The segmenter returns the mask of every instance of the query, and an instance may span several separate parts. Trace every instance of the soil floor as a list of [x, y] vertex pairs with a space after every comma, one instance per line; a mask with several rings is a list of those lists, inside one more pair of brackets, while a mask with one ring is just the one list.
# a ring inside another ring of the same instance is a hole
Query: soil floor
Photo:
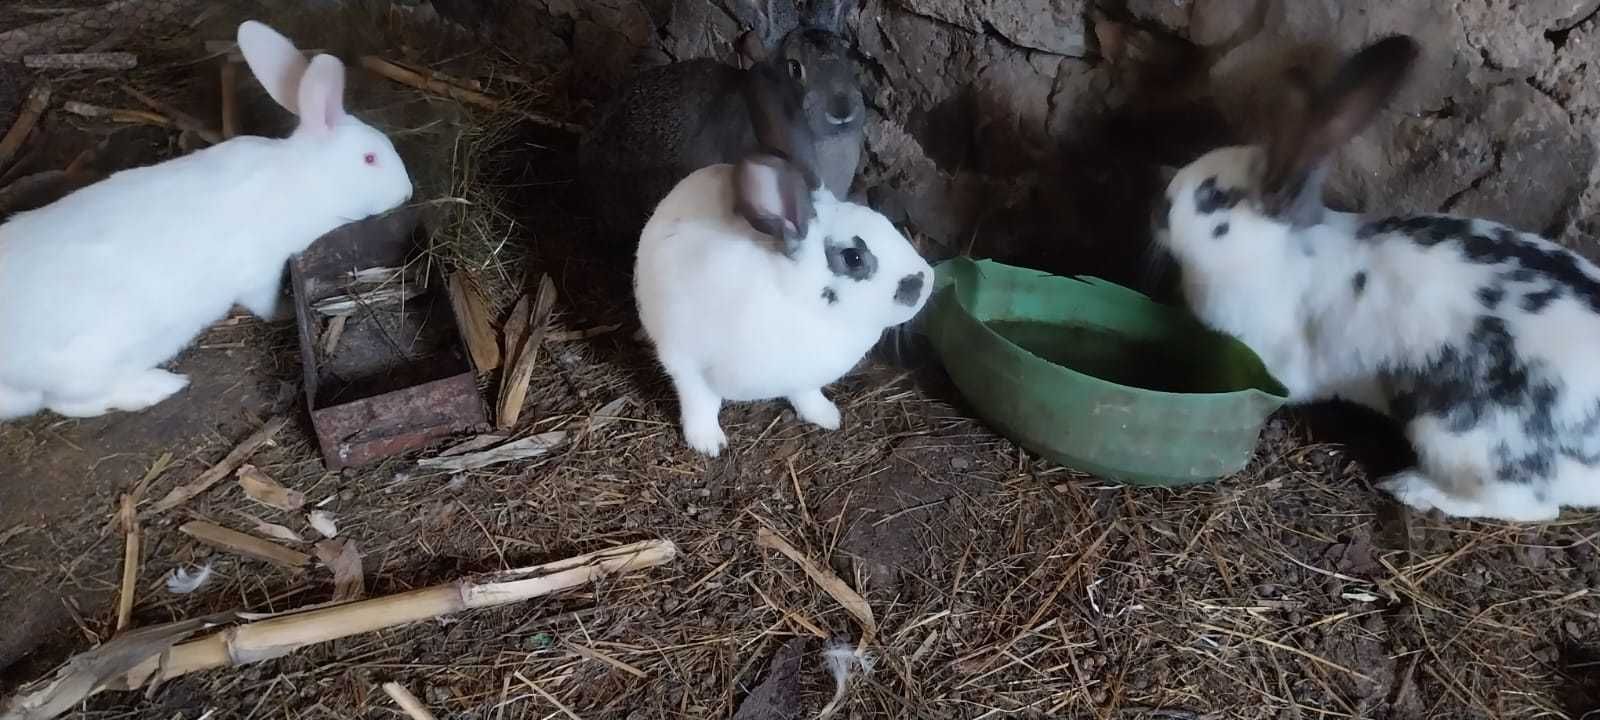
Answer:
[[[332, 514], [363, 555], [367, 593], [380, 595], [635, 540], [669, 538], [683, 551], [674, 564], [550, 599], [342, 640], [263, 664], [181, 678], [148, 695], [103, 694], [74, 717], [395, 716], [377, 683], [401, 680], [447, 717], [550, 717], [556, 705], [521, 682], [524, 676], [580, 717], [730, 717], [785, 639], [811, 637], [799, 703], [814, 710], [829, 692], [817, 633], [860, 638], [859, 625], [789, 559], [755, 544], [757, 530], [768, 526], [863, 593], [877, 618], [876, 670], [848, 696], [849, 717], [1581, 717], [1600, 706], [1600, 569], [1597, 518], [1573, 513], [1554, 524], [1528, 528], [1406, 516], [1370, 487], [1374, 469], [1396, 461], [1397, 438], [1380, 422], [1348, 411], [1284, 412], [1272, 420], [1249, 470], [1217, 484], [1174, 490], [1118, 487], [1035, 460], [976, 421], [939, 370], [874, 361], [833, 388], [848, 426], [833, 434], [802, 425], [777, 403], [726, 409], [733, 452], [713, 461], [691, 454], [675, 434], [673, 398], [628, 330], [547, 347], [529, 407], [537, 428], [580, 428], [593, 410], [627, 396], [626, 416], [539, 460], [453, 477], [419, 471], [405, 458], [342, 473], [324, 471], [304, 419], [292, 328], [238, 316], [211, 330], [175, 364], [195, 385], [149, 412], [72, 422], [46, 416], [0, 429], [0, 598], [10, 621], [0, 626], [0, 664], [9, 685], [42, 676], [67, 657], [111, 636], [124, 546], [114, 509], [163, 452], [175, 459], [150, 496], [196, 475], [274, 414], [295, 420], [250, 462]], [[323, 567], [294, 572], [212, 551], [175, 530], [179, 522], [198, 518], [249, 531], [256, 516], [314, 538], [303, 516], [252, 504], [231, 481], [146, 526], [135, 624], [152, 624], [225, 609], [278, 610], [331, 599], [332, 575]], [[213, 579], [194, 595], [171, 595], [162, 581], [174, 567], [212, 567]]]

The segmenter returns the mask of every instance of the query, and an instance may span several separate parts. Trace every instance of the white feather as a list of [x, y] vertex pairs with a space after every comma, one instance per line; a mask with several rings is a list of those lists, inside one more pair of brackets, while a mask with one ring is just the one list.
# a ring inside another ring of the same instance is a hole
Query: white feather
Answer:
[[338, 527], [333, 514], [322, 510], [315, 510], [308, 514], [307, 518], [310, 525], [323, 537], [331, 539], [338, 536]]
[[858, 648], [848, 641], [838, 638], [831, 638], [827, 641], [823, 654], [824, 662], [835, 682], [835, 692], [830, 701], [819, 714], [819, 720], [825, 720], [837, 712], [846, 695], [851, 680], [857, 671], [865, 675], [872, 671], [876, 658], [869, 652]]
[[212, 576], [212, 566], [208, 561], [193, 572], [183, 567], [173, 569], [166, 580], [166, 587], [169, 592], [176, 594], [189, 594], [195, 592], [207, 583]]

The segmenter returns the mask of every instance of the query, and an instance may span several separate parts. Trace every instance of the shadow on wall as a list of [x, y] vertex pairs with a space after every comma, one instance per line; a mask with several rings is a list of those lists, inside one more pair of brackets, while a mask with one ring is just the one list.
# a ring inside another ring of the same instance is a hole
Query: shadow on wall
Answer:
[[[1240, 32], [1215, 48], [1204, 48], [1170, 32], [1119, 13], [1095, 11], [1088, 14], [1097, 55], [1094, 59], [1044, 58], [1054, 73], [1033, 79], [1028, 73], [1043, 59], [1036, 52], [1016, 55], [1024, 63], [1007, 65], [1007, 50], [979, 71], [977, 79], [925, 113], [911, 113], [908, 134], [945, 182], [934, 194], [908, 193], [892, 176], [880, 185], [872, 182], [876, 167], [866, 171], [880, 208], [938, 239], [935, 255], [971, 254], [1057, 273], [1095, 275], [1160, 296], [1168, 294], [1161, 259], [1150, 249], [1152, 215], [1169, 173], [1211, 149], [1239, 141], [1209, 84], [1209, 70], [1216, 60], [1237, 44]], [[880, 147], [894, 145], [893, 128], [883, 128]], [[905, 162], [904, 152], [889, 152], [884, 166]], [[1031, 92], [1041, 97], [1030, 106], [1017, 103]], [[1248, 32], [1260, 29], [1258, 16]]]
[[[1388, 116], [1339, 157], [1330, 184], [1332, 205], [1381, 212], [1461, 212], [1559, 236], [1592, 215], [1594, 142], [1585, 132], [1594, 119], [1556, 81], [1573, 27], [1595, 25], [1593, 17], [1552, 12], [1553, 3], [1497, 10], [1484, 0], [1462, 0], [1460, 9], [1421, 0], [1102, 1], [1103, 16], [1091, 0], [1019, 0], [1003, 3], [950, 3], [943, 0], [861, 0], [845, 19], [871, 113], [858, 189], [867, 191], [870, 202], [920, 237], [931, 258], [968, 252], [1060, 273], [1089, 273], [1145, 288], [1150, 207], [1162, 184], [1161, 166], [1178, 166], [1214, 147], [1256, 136], [1291, 65], [1302, 65], [1313, 75], [1333, 67], [1332, 58], [1393, 31], [1415, 35], [1427, 49], [1421, 68]], [[696, 56], [732, 60], [741, 0], [491, 0], [479, 24], [494, 29], [501, 50], [540, 61], [575, 60], [569, 93], [579, 102], [602, 99], [619, 80], [645, 66]]]
[[[1060, 273], [1095, 274], [1132, 285], [1140, 279], [1148, 238], [1149, 206], [1161, 186], [1160, 165], [1185, 163], [1219, 138], [1220, 118], [1203, 104], [1132, 103], [1100, 58], [1088, 58], [1087, 17], [1079, 0], [1042, 0], [1063, 18], [1054, 32], [1025, 31], [1021, 13], [991, 27], [991, 18], [929, 16], [919, 2], [867, 0], [847, 18], [870, 110], [865, 159], [857, 184], [873, 205], [913, 232], [931, 259], [970, 253]], [[687, 2], [600, 0], [582, 4], [537, 0], [514, 4], [499, 0], [456, 13], [453, 0], [435, 3], [441, 13], [504, 40], [506, 50], [539, 62], [556, 62], [558, 45], [567, 44], [574, 67], [569, 93], [590, 103], [601, 102], [627, 75], [660, 62], [706, 56], [732, 61], [743, 0]], [[1134, 67], [1182, 58], [1188, 44], [1173, 34], [1129, 26], [1139, 45], [1124, 61]], [[1038, 10], [1032, 0], [1019, 4], [1016, 12]], [[1023, 47], [995, 27], [1035, 46]]]

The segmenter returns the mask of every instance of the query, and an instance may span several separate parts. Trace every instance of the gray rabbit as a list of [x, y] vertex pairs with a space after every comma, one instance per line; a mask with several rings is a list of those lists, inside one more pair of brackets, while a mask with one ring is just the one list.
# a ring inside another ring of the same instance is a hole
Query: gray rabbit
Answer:
[[[579, 174], [601, 224], [617, 239], [626, 237], [634, 240], [656, 206], [677, 183], [693, 171], [712, 164], [735, 162], [757, 146], [749, 111], [743, 96], [748, 70], [703, 57], [649, 69], [626, 82], [610, 100], [596, 111], [594, 123], [579, 145]], [[861, 156], [865, 106], [853, 59], [839, 34], [849, 0], [812, 0], [803, 15], [792, 0], [739, 0], [735, 12], [754, 28], [739, 39], [738, 50], [744, 63], [766, 63], [787, 81], [786, 91], [798, 98], [814, 139], [817, 177], [840, 200], [848, 194]]]

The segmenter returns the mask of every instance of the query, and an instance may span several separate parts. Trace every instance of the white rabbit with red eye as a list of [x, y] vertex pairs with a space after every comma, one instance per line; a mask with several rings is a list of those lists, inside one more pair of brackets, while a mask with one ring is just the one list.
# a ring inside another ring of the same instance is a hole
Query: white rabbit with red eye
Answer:
[[712, 165], [690, 174], [667, 195], [643, 229], [636, 258], [635, 293], [642, 324], [677, 392], [685, 440], [697, 451], [715, 457], [728, 442], [717, 418], [722, 402], [787, 398], [800, 418], [830, 430], [841, 426], [841, 413], [821, 390], [856, 366], [887, 328], [906, 322], [918, 313], [931, 293], [933, 270], [887, 218], [869, 208], [837, 199], [819, 180], [813, 169], [811, 136], [799, 115], [800, 100], [766, 69], [753, 70], [745, 95], [762, 148], [734, 164]]
[[1246, 342], [1299, 402], [1341, 397], [1385, 411], [1400, 421], [1419, 458], [1417, 466], [1383, 480], [1381, 487], [1415, 510], [1515, 521], [1550, 520], [1564, 507], [1600, 507], [1600, 302], [1600, 268], [1547, 240], [1485, 220], [1434, 215], [1370, 218], [1327, 210], [1320, 195], [1330, 153], [1364, 129], [1401, 86], [1419, 52], [1416, 43], [1403, 36], [1383, 39], [1354, 54], [1323, 89], [1303, 92], [1266, 144], [1217, 150], [1179, 171], [1166, 191], [1166, 209], [1157, 217], [1157, 237], [1179, 262], [1186, 301], [1203, 321]]
[[288, 138], [239, 137], [161, 164], [122, 171], [40, 209], [16, 215], [0, 227], [0, 420], [25, 416], [47, 408], [65, 416], [90, 417], [116, 410], [138, 411], [163, 400], [187, 386], [186, 377], [158, 368], [237, 303], [263, 318], [277, 315], [286, 260], [332, 229], [397, 207], [409, 198], [413, 189], [404, 165], [387, 136], [344, 112], [344, 67], [337, 58], [321, 54], [308, 61], [288, 40], [258, 21], [241, 24], [237, 42], [253, 74], [277, 103], [300, 117], [297, 129]]

